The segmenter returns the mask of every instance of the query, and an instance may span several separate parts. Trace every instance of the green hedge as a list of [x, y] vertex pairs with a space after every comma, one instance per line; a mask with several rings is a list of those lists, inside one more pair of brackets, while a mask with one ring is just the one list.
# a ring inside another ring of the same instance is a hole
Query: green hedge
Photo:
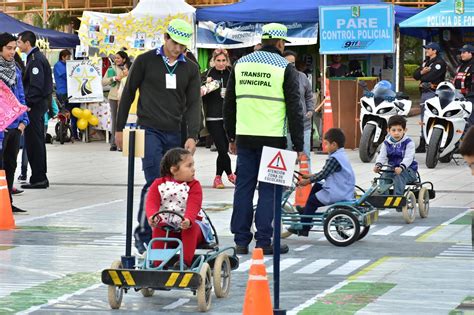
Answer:
[[416, 64], [405, 64], [404, 67], [404, 73], [405, 77], [412, 77], [415, 70], [420, 66]]

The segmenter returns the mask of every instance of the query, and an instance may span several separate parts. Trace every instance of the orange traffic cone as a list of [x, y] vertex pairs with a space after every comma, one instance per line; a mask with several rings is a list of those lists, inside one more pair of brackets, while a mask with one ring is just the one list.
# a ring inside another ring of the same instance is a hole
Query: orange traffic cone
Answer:
[[0, 170], [0, 230], [9, 230], [15, 228], [15, 222], [13, 217], [10, 198], [6, 179], [6, 175], [4, 170]]
[[[298, 186], [296, 187], [295, 196], [295, 201], [294, 206], [298, 205], [299, 206], [304, 207], [309, 196], [311, 191], [311, 185], [302, 186], [302, 187]], [[304, 175], [309, 175], [310, 173], [309, 167], [308, 158], [303, 154], [300, 160], [299, 165], [299, 172]], [[300, 174], [299, 179], [303, 178]]]
[[250, 268], [249, 277], [245, 297], [243, 311], [242, 315], [272, 315], [273, 313], [269, 285], [264, 264], [263, 251], [261, 248], [255, 248], [252, 255], [252, 264]]
[[[331, 101], [330, 96], [329, 83], [329, 79], [326, 79], [325, 84], [325, 95], [323, 115], [323, 136], [329, 129], [333, 128], [333, 118]], [[327, 153], [327, 149], [323, 140], [322, 144], [322, 148], [323, 152]]]

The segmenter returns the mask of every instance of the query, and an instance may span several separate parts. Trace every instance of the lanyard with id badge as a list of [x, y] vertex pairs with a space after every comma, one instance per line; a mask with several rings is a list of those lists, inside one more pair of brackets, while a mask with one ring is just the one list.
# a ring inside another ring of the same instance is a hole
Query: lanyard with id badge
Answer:
[[174, 73], [178, 65], [179, 61], [176, 61], [176, 63], [171, 70], [167, 62], [163, 56], [163, 60], [165, 65], [168, 72], [168, 73], [165, 74], [166, 84], [166, 89], [176, 89], [177, 87], [176, 75]]

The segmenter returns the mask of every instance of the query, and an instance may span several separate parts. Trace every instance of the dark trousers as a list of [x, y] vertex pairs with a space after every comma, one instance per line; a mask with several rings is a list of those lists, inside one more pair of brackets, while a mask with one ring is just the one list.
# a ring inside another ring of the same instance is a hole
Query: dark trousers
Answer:
[[10, 199], [12, 202], [12, 191], [14, 180], [14, 176], [17, 165], [17, 158], [19, 150], [20, 144], [21, 131], [15, 128], [5, 130], [4, 139], [3, 139], [1, 155], [3, 160], [0, 163], [1, 168], [5, 170], [8, 189], [10, 195]]
[[[303, 215], [314, 215], [318, 208], [319, 207], [326, 206], [316, 197], [316, 193], [322, 189], [322, 185], [319, 183], [315, 183], [312, 188], [308, 199], [306, 203], [303, 211]], [[308, 223], [312, 222], [312, 218], [311, 218], [303, 217], [305, 218], [301, 218], [301, 222], [304, 223]], [[304, 230], [302, 231], [308, 231], [312, 228], [311, 227], [310, 225], [304, 225], [302, 229]]]
[[[258, 195], [258, 202], [254, 215], [253, 198], [256, 188], [262, 149], [249, 149], [238, 146], [237, 151], [237, 163], [238, 175], [234, 194], [233, 209], [231, 220], [231, 231], [234, 235], [234, 240], [237, 245], [243, 246], [247, 246], [252, 240], [251, 226], [255, 215], [255, 223], [257, 230], [255, 237], [258, 246], [267, 246], [271, 244], [271, 239], [273, 232], [272, 222], [274, 217], [274, 209], [281, 212], [281, 206], [282, 186], [263, 182], [259, 182]], [[276, 223], [275, 226], [280, 226], [280, 223]]]
[[26, 136], [22, 135], [20, 141], [20, 148], [22, 149], [21, 162], [21, 175], [25, 177], [25, 178], [27, 177], [28, 163], [28, 159], [26, 149], [25, 141], [25, 137]]
[[228, 149], [229, 145], [224, 128], [223, 124], [223, 120], [218, 120], [216, 121], [207, 121], [206, 124], [207, 128], [213, 139], [217, 149], [218, 155], [216, 163], [216, 175], [222, 175], [224, 171], [228, 175], [232, 174], [231, 164], [231, 160], [228, 154]]
[[163, 155], [171, 148], [179, 147], [181, 142], [181, 131], [173, 132], [163, 131], [151, 128], [145, 127], [145, 155], [142, 160], [142, 164], [145, 177], [146, 183], [142, 189], [138, 215], [137, 217], [139, 224], [135, 230], [134, 235], [136, 248], [142, 253], [145, 249], [144, 244], [148, 244], [152, 237], [152, 230], [147, 221], [145, 207], [146, 197], [148, 189], [156, 178], [160, 178], [160, 165]]
[[47, 110], [47, 99], [45, 99], [42, 104], [34, 104], [28, 114], [30, 122], [25, 131], [25, 138], [28, 160], [30, 164], [32, 172], [29, 182], [33, 184], [39, 182], [47, 180], [46, 172], [47, 174], [46, 150], [44, 136], [44, 115]]

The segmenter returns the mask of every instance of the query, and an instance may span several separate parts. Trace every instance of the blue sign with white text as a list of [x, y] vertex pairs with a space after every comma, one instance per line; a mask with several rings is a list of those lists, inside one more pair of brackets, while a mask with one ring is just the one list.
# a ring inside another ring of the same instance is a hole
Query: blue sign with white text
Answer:
[[350, 54], [383, 53], [393, 53], [395, 50], [394, 35], [395, 31], [394, 27], [395, 19], [393, 6], [383, 4], [379, 5], [354, 5], [332, 6], [320, 6], [319, 11], [320, 35], [320, 54]]

